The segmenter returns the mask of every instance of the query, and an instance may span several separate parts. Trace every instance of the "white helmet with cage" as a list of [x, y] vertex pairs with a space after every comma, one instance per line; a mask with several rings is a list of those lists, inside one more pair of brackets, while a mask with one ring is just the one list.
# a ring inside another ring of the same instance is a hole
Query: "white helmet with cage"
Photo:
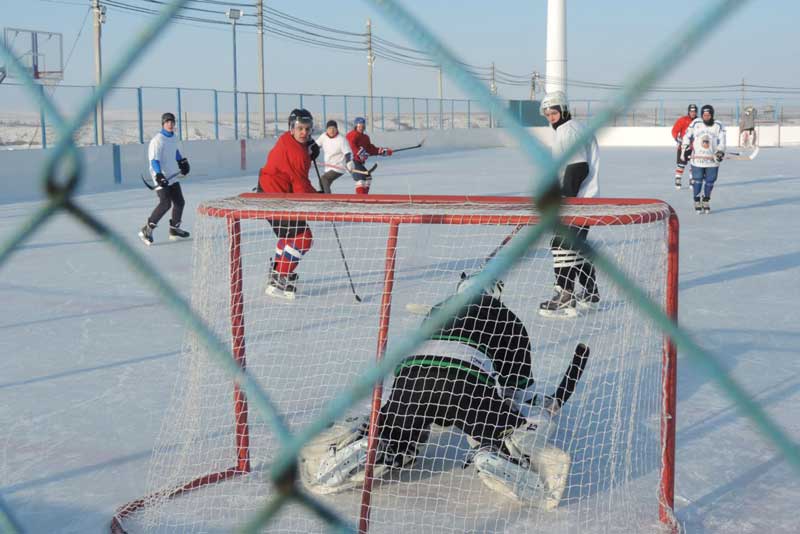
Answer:
[[545, 95], [541, 102], [540, 111], [543, 116], [548, 109], [555, 108], [565, 116], [569, 111], [568, 101], [566, 95], [563, 91], [554, 91]]

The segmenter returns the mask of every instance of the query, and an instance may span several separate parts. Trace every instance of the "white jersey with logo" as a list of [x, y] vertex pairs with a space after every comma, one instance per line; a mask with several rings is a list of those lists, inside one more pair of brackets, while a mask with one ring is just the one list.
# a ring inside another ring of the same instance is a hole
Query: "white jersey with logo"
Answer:
[[[323, 132], [316, 141], [324, 155], [326, 164], [334, 165], [341, 168], [332, 169], [343, 173], [347, 159], [352, 161], [352, 152], [348, 141], [340, 132], [333, 138], [328, 136], [327, 132]], [[345, 157], [349, 154], [349, 158]]]
[[683, 139], [682, 146], [685, 150], [691, 143], [692, 149], [691, 164], [696, 167], [719, 167], [720, 163], [716, 161], [715, 156], [717, 152], [726, 152], [726, 135], [724, 126], [719, 121], [714, 121], [711, 126], [706, 125], [700, 117], [691, 123]]
[[[597, 196], [599, 191], [599, 166], [598, 145], [596, 137], [592, 136], [589, 142], [574, 153], [559, 171], [560, 180], [563, 180], [565, 167], [569, 164], [587, 162], [589, 169], [588, 174], [581, 184], [577, 197], [582, 198], [588, 198]], [[558, 157], [571, 147], [584, 130], [584, 126], [576, 121], [571, 119], [558, 126], [554, 131], [552, 153], [554, 157]]]
[[150, 173], [154, 184], [158, 185], [155, 179], [157, 171], [154, 167], [153, 161], [158, 161], [161, 171], [167, 179], [179, 172], [177, 161], [179, 153], [177, 135], [167, 136], [162, 129], [150, 141], [148, 149], [148, 157]]

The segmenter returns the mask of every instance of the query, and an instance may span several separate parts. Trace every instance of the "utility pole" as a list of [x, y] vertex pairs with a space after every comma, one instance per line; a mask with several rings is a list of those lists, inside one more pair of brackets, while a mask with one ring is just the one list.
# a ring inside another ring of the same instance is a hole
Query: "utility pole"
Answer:
[[540, 74], [536, 71], [534, 71], [531, 78], [530, 100], [535, 100], [536, 96], [536, 92], [537, 84]]
[[233, 81], [234, 127], [234, 137], [237, 141], [239, 138], [238, 125], [238, 86], [237, 63], [236, 29], [237, 20], [242, 17], [243, 13], [242, 9], [231, 8], [227, 10], [227, 17], [231, 20], [232, 26], [232, 35], [233, 45], [232, 49], [233, 53]]
[[366, 23], [367, 43], [368, 55], [367, 53], [368, 67], [368, 97], [369, 101], [368, 122], [369, 131], [373, 132], [374, 117], [373, 114], [373, 66], [375, 61], [375, 57], [373, 53], [372, 43], [371, 20], [369, 17]]
[[[94, 14], [95, 62], [95, 82], [97, 87], [101, 84], [102, 76], [101, 36], [102, 32], [102, 25], [106, 19], [105, 14], [106, 10], [105, 6], [101, 6], [98, 0], [92, 0], [92, 7]], [[98, 135], [98, 145], [104, 145], [104, 125], [103, 100], [101, 97], [96, 104], [96, 108]]]
[[438, 87], [439, 109], [439, 116], [440, 128], [443, 128], [443, 87], [442, 68], [439, 64], [438, 71]]
[[264, 62], [264, 34], [263, 11], [263, 0], [257, 0], [257, 32], [259, 41], [258, 58], [258, 72], [260, 84], [261, 133], [261, 138], [266, 138], [266, 124], [265, 101], [265, 85]]

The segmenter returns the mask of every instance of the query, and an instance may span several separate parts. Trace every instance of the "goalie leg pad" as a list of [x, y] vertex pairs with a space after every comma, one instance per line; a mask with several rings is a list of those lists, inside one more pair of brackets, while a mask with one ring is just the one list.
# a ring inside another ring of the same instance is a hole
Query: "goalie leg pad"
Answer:
[[553, 510], [558, 506], [566, 486], [570, 464], [570, 455], [559, 448], [546, 446], [536, 450], [524, 463], [485, 449], [478, 451], [474, 456], [473, 461], [481, 481], [489, 488], [510, 499], [546, 510]]
[[[363, 439], [366, 443], [365, 437], [367, 433], [369, 421], [367, 416], [351, 417], [336, 423], [318, 436], [301, 449], [299, 456], [299, 462], [301, 478], [306, 487], [313, 491], [318, 487], [321, 491], [326, 489], [326, 484], [322, 483], [323, 480], [331, 480], [331, 460], [337, 458], [341, 464], [342, 458], [358, 450], [349, 446]], [[323, 491], [328, 494], [334, 491]]]

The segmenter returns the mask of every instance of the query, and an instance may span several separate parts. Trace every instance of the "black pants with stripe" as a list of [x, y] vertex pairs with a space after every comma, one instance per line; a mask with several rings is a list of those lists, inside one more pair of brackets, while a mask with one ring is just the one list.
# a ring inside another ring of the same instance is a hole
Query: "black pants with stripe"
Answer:
[[455, 426], [484, 446], [499, 447], [502, 442], [502, 432], [520, 426], [526, 420], [506, 401], [501, 400], [493, 386], [479, 379], [476, 371], [468, 371], [463, 368], [464, 364], [442, 361], [437, 365], [409, 365], [401, 368], [395, 376], [389, 399], [381, 408], [379, 421], [380, 437], [394, 451], [404, 453], [411, 446], [416, 446], [426, 441], [430, 425]]

